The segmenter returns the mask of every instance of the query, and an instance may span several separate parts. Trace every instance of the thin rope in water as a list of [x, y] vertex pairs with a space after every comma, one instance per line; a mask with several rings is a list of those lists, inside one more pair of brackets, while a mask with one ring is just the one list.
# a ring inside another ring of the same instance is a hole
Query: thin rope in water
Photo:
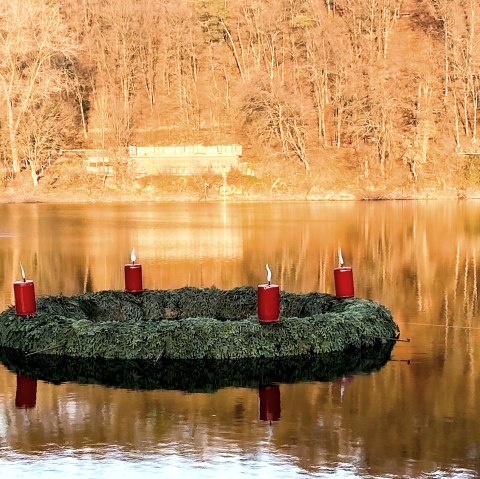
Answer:
[[405, 324], [411, 325], [426, 326], [431, 326], [447, 328], [461, 329], [474, 330], [480, 330], [480, 327], [476, 327], [460, 326], [440, 324], [420, 323], [409, 323], [411, 322]]

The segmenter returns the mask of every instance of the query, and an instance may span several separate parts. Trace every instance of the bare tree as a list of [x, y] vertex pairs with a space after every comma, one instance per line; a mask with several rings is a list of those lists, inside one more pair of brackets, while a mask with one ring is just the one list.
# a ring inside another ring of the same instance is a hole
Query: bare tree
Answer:
[[[123, 147], [127, 146], [131, 138], [133, 130], [133, 106], [138, 87], [137, 81], [138, 63], [138, 22], [140, 15], [134, 2], [119, 2], [115, 0], [107, 0], [92, 8], [92, 31], [90, 40], [95, 51], [96, 67], [97, 72], [95, 77], [94, 92], [97, 98], [108, 98], [107, 106], [104, 102], [97, 103], [97, 107], [102, 105], [115, 109], [115, 116], [105, 113], [96, 113], [97, 118], [116, 120], [116, 124], [102, 125], [101, 129], [113, 131], [111, 138], [115, 142], [114, 147]], [[122, 127], [118, 128], [119, 123]]]
[[342, 45], [340, 42], [337, 46], [342, 55], [335, 56], [332, 60], [331, 71], [329, 74], [329, 82], [331, 106], [333, 113], [333, 131], [334, 145], [338, 148], [348, 145], [349, 141], [355, 143], [359, 136], [354, 133], [356, 121], [356, 117], [362, 112], [363, 106], [362, 100], [365, 88], [364, 81], [363, 65], [360, 59], [356, 55], [354, 50], [350, 44]]
[[433, 0], [432, 2], [434, 9], [435, 18], [441, 23], [443, 40], [444, 71], [444, 90], [445, 102], [449, 92], [450, 70], [451, 39], [452, 33], [453, 13], [452, 9], [453, 5], [453, 0]]
[[388, 49], [388, 44], [391, 33], [399, 14], [401, 0], [342, 0], [340, 3], [345, 16], [348, 18], [347, 23], [350, 29], [351, 39], [358, 56], [366, 56], [368, 62], [373, 63], [379, 58], [386, 58]]
[[331, 56], [332, 52], [330, 41], [326, 28], [327, 22], [323, 20], [330, 12], [330, 4], [327, 11], [323, 5], [323, 1], [314, 0], [310, 2], [311, 10], [307, 10], [310, 21], [306, 26], [304, 30], [304, 35], [305, 55], [306, 61], [302, 62], [306, 73], [307, 81], [311, 84], [311, 88], [313, 96], [313, 103], [315, 107], [317, 122], [318, 139], [324, 146], [328, 145], [326, 118], [328, 105], [330, 102], [330, 90], [329, 86], [330, 76], [332, 72]]
[[79, 120], [82, 130], [84, 139], [88, 139], [88, 116], [90, 108], [91, 94], [92, 87], [91, 78], [93, 72], [91, 68], [75, 59], [76, 60], [66, 62], [64, 68], [64, 72], [68, 95], [72, 98], [79, 116]]
[[163, 7], [160, 3], [153, 0], [143, 0], [140, 4], [140, 16], [138, 32], [138, 60], [143, 83], [148, 100], [149, 105], [152, 113], [155, 105], [157, 90], [157, 78], [159, 71], [159, 63], [162, 49], [163, 37], [163, 29], [167, 27], [164, 20], [165, 12]]
[[18, 135], [19, 152], [28, 165], [34, 186], [38, 186], [38, 181], [44, 171], [60, 154], [62, 147], [66, 144], [72, 144], [77, 128], [73, 121], [74, 115], [66, 102], [48, 100], [38, 103], [27, 111], [21, 122]]
[[[480, 44], [478, 33], [480, 29], [480, 6], [477, 0], [434, 0], [436, 18], [440, 21], [443, 37], [444, 75], [444, 102], [446, 107], [453, 106], [446, 111], [453, 111], [456, 143], [459, 148], [462, 142], [461, 137], [468, 137], [473, 144], [477, 142], [477, 126], [480, 68], [480, 54], [478, 53]], [[451, 91], [453, 98], [447, 102], [447, 97]]]
[[324, 0], [325, 3], [327, 7], [328, 13], [331, 14], [335, 15], [336, 11], [336, 0]]
[[76, 52], [76, 45], [65, 24], [56, 3], [43, 0], [3, 0], [0, 4], [0, 95], [5, 105], [9, 138], [10, 155], [13, 174], [18, 173], [21, 168], [21, 159], [18, 142], [20, 128], [30, 109], [40, 102], [47, 100], [67, 87], [64, 76], [59, 74], [57, 57], [70, 57]]
[[247, 97], [244, 103], [245, 122], [248, 127], [250, 127], [257, 137], [266, 144], [273, 146], [280, 146], [284, 157], [288, 159], [294, 159], [302, 164], [307, 174], [310, 170], [310, 166], [307, 155], [306, 140], [306, 131], [305, 126], [299, 111], [295, 106], [284, 101], [264, 89]]
[[202, 125], [202, 99], [201, 94], [202, 88], [205, 84], [202, 80], [204, 72], [209, 70], [204, 67], [202, 54], [206, 51], [208, 56], [208, 50], [202, 41], [203, 37], [200, 24], [197, 18], [197, 12], [190, 9], [187, 2], [181, 2], [177, 4], [170, 4], [167, 10], [168, 28], [168, 50], [167, 64], [171, 72], [173, 94], [176, 98], [182, 122], [192, 134], [199, 131]]

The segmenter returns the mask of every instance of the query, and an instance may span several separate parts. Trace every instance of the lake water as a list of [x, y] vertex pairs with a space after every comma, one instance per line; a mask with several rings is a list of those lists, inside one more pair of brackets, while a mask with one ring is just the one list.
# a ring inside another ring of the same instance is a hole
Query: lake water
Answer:
[[0, 311], [14, 303], [12, 282], [20, 277], [19, 262], [35, 284], [37, 295], [120, 289], [124, 288], [123, 268], [134, 246], [143, 269], [144, 288], [165, 289], [186, 286], [229, 288], [260, 283], [266, 280], [265, 263], [271, 266], [274, 281], [289, 292], [334, 292], [333, 270], [337, 263], [337, 247], [341, 245], [345, 262], [353, 267], [356, 295], [381, 302], [391, 310], [406, 342], [396, 342], [389, 361], [378, 370], [317, 381], [291, 381], [271, 385], [274, 413], [262, 418], [262, 388], [228, 385], [198, 391], [109, 387], [84, 380], [55, 383], [38, 379], [33, 407], [16, 408], [17, 375], [0, 362], [0, 470], [2, 477], [75, 478], [122, 477], [268, 477], [279, 478], [306, 477], [450, 477], [461, 478], [480, 477], [480, 322], [478, 301], [480, 250], [480, 201], [423, 202], [338, 202], [334, 203], [49, 205], [40, 204], [0, 205]]

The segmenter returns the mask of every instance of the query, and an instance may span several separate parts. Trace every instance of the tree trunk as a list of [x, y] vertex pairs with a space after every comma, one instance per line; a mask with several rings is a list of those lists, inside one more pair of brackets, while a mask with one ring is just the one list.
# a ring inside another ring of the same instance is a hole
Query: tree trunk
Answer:
[[456, 144], [457, 148], [460, 148], [459, 126], [459, 122], [457, 106], [456, 92], [453, 90], [454, 107], [455, 123], [455, 134]]
[[478, 92], [476, 87], [474, 85], [473, 92], [473, 123], [472, 130], [473, 128], [472, 135], [472, 143], [476, 143], [477, 139], [477, 119], [478, 99]]
[[8, 98], [7, 102], [7, 107], [8, 125], [9, 131], [10, 143], [12, 166], [12, 170], [14, 174], [20, 173], [20, 164], [19, 160], [18, 151], [16, 132], [11, 102]]
[[232, 51], [238, 69], [243, 83], [245, 83], [245, 80], [243, 71], [242, 66], [239, 59], [235, 44], [231, 34], [228, 28], [223, 20], [221, 20], [221, 23], [230, 41]]
[[444, 95], [445, 101], [448, 96], [449, 88], [449, 68], [448, 47], [448, 35], [446, 23], [444, 20], [444, 44], [445, 56], [444, 60], [445, 64], [444, 80], [445, 84], [444, 89]]
[[38, 176], [36, 170], [35, 162], [31, 160], [28, 161], [30, 167], [32, 180], [33, 182], [33, 186], [36, 188], [38, 185]]
[[85, 115], [85, 111], [83, 105], [83, 99], [81, 94], [77, 93], [77, 98], [79, 106], [81, 117], [82, 127], [84, 138], [87, 139], [88, 137], [87, 127]]

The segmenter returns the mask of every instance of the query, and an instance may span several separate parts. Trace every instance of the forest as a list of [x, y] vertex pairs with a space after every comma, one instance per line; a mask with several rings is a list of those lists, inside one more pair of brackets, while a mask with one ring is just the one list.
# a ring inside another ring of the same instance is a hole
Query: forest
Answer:
[[16, 178], [27, 175], [32, 188], [47, 180], [49, 170], [55, 169], [57, 179], [67, 174], [65, 158], [84, 149], [105, 150], [115, 159], [119, 179], [128, 177], [128, 145], [242, 144], [245, 159], [276, 185], [298, 183], [328, 187], [355, 185], [374, 192], [383, 189], [401, 191], [422, 188], [453, 191], [460, 197], [480, 181], [477, 136], [480, 84], [480, 0], [2, 0], [0, 7], [0, 188], [15, 184]]

